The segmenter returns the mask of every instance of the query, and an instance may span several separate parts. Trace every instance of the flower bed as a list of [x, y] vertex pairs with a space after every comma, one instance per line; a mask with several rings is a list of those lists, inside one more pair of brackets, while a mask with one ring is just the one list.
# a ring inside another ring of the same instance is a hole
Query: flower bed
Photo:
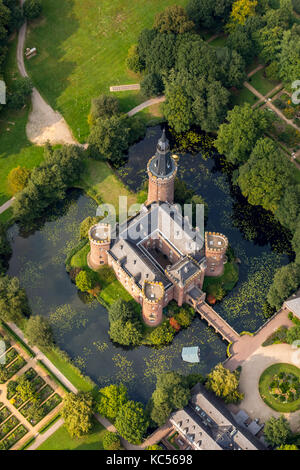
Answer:
[[5, 437], [8, 433], [14, 429], [19, 423], [18, 419], [14, 416], [10, 417], [5, 423], [0, 426], [0, 440]]
[[45, 415], [48, 414], [62, 402], [62, 397], [56, 393], [48, 399], [42, 406], [43, 410], [45, 413]]
[[22, 358], [24, 357], [19, 356], [11, 365], [7, 367], [7, 369], [9, 373], [9, 378], [10, 378], [14, 375], [21, 369], [26, 365], [26, 361]]
[[300, 409], [300, 369], [293, 365], [289, 364], [274, 364], [265, 370], [261, 376], [259, 382], [259, 391], [262, 398], [269, 407], [280, 412], [293, 412]]
[[28, 433], [28, 430], [23, 425], [19, 425], [8, 437], [1, 442], [3, 448], [8, 449], [12, 447], [13, 446]]
[[18, 352], [13, 348], [11, 348], [8, 352], [7, 350], [5, 357], [6, 365], [8, 365], [18, 356]]
[[46, 386], [42, 388], [36, 396], [37, 400], [41, 403], [45, 401], [54, 391], [49, 385], [46, 385]]
[[0, 414], [0, 424], [8, 418], [11, 414], [11, 413], [7, 407], [3, 407], [2, 409], [1, 407]]

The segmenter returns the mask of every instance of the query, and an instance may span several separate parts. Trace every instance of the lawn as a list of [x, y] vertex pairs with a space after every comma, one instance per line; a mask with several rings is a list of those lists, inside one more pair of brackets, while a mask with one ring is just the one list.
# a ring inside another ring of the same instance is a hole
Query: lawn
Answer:
[[279, 82], [277, 82], [271, 81], [264, 77], [265, 69], [261, 69], [249, 78], [248, 81], [254, 88], [264, 96], [277, 86]]
[[241, 90], [232, 91], [232, 95], [231, 100], [233, 105], [241, 105], [246, 102], [250, 104], [251, 105], [255, 104], [258, 100], [258, 98], [247, 88], [243, 86]]
[[77, 438], [71, 438], [67, 430], [64, 425], [62, 426], [43, 443], [37, 450], [103, 450], [103, 446], [102, 442], [103, 436], [105, 429], [100, 423], [95, 421], [94, 426], [91, 432], [87, 435], [79, 439]]
[[225, 263], [224, 272], [222, 276], [215, 277], [207, 276], [204, 279], [203, 287], [203, 291], [209, 294], [214, 296], [215, 292], [218, 287], [223, 287], [224, 291], [228, 292], [233, 289], [237, 282], [239, 276], [239, 272], [237, 264], [234, 261]]
[[[0, 118], [0, 132], [1, 136], [0, 145], [0, 206], [12, 196], [7, 185], [7, 176], [11, 169], [19, 165], [24, 166], [30, 169], [38, 165], [43, 160], [43, 148], [32, 145], [28, 140], [26, 136], [26, 127], [29, 111], [29, 101], [27, 105], [23, 110], [15, 111], [7, 109], [3, 109]], [[10, 46], [4, 72], [5, 83], [10, 84], [18, 75], [16, 63], [16, 40], [14, 40]]]
[[77, 185], [78, 187], [83, 188], [85, 192], [99, 203], [103, 202], [111, 204], [116, 208], [116, 212], [118, 215], [119, 200], [119, 196], [128, 196], [128, 207], [137, 202], [135, 195], [129, 191], [115, 174], [107, 162], [90, 159], [86, 161], [85, 169], [82, 175], [81, 180]]
[[74, 366], [58, 352], [55, 350], [44, 352], [47, 357], [74, 386], [80, 391], [86, 392], [94, 390], [95, 387], [92, 382], [81, 376], [80, 371]]
[[259, 391], [262, 398], [265, 403], [271, 408], [279, 412], [294, 412], [300, 409], [300, 398], [294, 401], [282, 403], [272, 394], [269, 387], [274, 382], [274, 378], [281, 373], [288, 374], [292, 374], [298, 378], [298, 388], [300, 385], [300, 369], [296, 366], [289, 364], [282, 363], [278, 364], [274, 364], [266, 369], [262, 374], [259, 380]]
[[[87, 117], [90, 107], [91, 98], [95, 97], [102, 93], [109, 93], [109, 87], [113, 85], [135, 83], [139, 82], [139, 78], [126, 69], [125, 61], [129, 47], [136, 42], [141, 29], [152, 27], [155, 14], [161, 11], [166, 7], [174, 4], [174, 0], [116, 0], [112, 2], [108, 0], [43, 0], [44, 17], [30, 26], [26, 47], [37, 47], [38, 55], [27, 63], [28, 71], [38, 89], [54, 109], [60, 110], [77, 138], [84, 142], [89, 132]], [[127, 111], [141, 102], [143, 98], [140, 93], [133, 92], [125, 94], [121, 101], [122, 110]], [[178, 0], [177, 4], [185, 6], [188, 0]]]
[[222, 35], [213, 40], [214, 41], [209, 42], [210, 45], [214, 47], [221, 48], [226, 46], [227, 37], [223, 35]]

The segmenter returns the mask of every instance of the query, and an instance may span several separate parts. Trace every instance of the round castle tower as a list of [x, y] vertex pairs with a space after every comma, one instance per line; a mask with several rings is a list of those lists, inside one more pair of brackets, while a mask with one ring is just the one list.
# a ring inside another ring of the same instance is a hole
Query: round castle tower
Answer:
[[228, 240], [226, 236], [220, 233], [214, 232], [205, 232], [205, 253], [207, 265], [205, 275], [208, 276], [218, 276], [223, 274], [224, 270], [224, 265], [227, 261], [226, 253], [228, 246]]
[[164, 289], [163, 284], [159, 282], [155, 282], [145, 281], [142, 292], [143, 299], [142, 310], [143, 319], [146, 324], [153, 327], [158, 325], [161, 323], [163, 316]]
[[103, 224], [99, 223], [91, 227], [89, 231], [90, 251], [87, 258], [88, 264], [91, 269], [95, 270], [99, 269], [101, 265], [108, 264], [108, 253], [107, 253], [110, 248], [111, 242], [111, 228], [109, 224]]
[[177, 170], [177, 165], [170, 152], [169, 140], [166, 138], [165, 129], [158, 142], [156, 154], [148, 161], [147, 169], [149, 178], [147, 206], [148, 205], [154, 202], [168, 202], [173, 204], [174, 200], [174, 183]]

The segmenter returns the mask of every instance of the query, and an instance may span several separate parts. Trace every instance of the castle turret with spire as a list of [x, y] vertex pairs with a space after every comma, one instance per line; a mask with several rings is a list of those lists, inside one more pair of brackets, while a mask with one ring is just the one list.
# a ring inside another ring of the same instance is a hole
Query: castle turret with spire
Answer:
[[168, 202], [172, 204], [174, 201], [174, 183], [177, 171], [177, 165], [174, 159], [171, 155], [169, 142], [166, 136], [165, 129], [164, 129], [161, 137], [158, 142], [156, 153], [149, 161], [147, 168], [149, 178], [148, 195], [147, 204], [151, 204], [153, 202]]

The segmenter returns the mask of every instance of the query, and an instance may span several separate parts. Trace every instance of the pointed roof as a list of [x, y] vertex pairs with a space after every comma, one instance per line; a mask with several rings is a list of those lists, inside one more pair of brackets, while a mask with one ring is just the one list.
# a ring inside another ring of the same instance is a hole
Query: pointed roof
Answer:
[[162, 177], [163, 178], [168, 176], [174, 171], [175, 167], [175, 163], [172, 157], [171, 157], [169, 141], [166, 136], [165, 128], [163, 131], [161, 138], [158, 141], [156, 153], [152, 159], [150, 163], [149, 168], [154, 175], [158, 177]]

